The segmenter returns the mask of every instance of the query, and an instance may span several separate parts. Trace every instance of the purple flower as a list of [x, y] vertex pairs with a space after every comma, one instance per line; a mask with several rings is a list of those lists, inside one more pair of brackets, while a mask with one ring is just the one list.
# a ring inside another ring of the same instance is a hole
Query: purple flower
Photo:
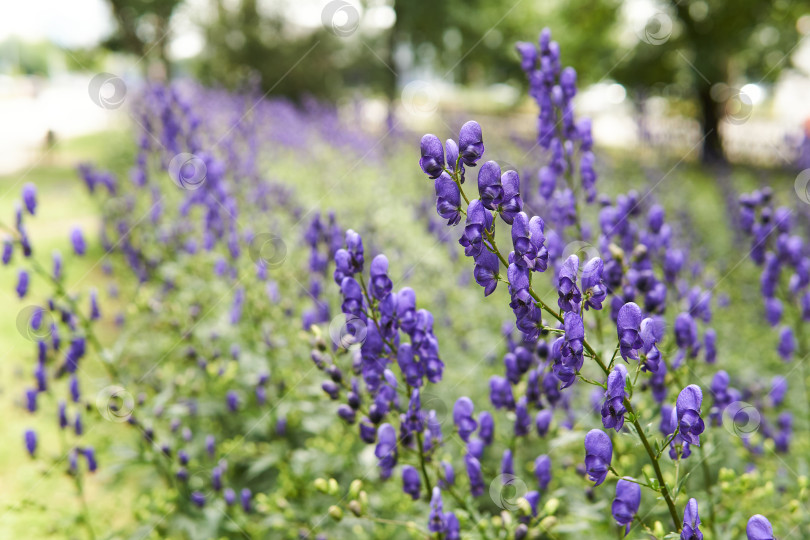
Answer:
[[380, 254], [373, 259], [370, 268], [370, 292], [373, 297], [379, 300], [385, 299], [391, 292], [393, 285], [391, 279], [387, 276], [388, 268], [388, 261], [384, 254]]
[[494, 440], [494, 421], [492, 415], [487, 411], [482, 411], [479, 416], [478, 423], [479, 421], [479, 431], [478, 435], [485, 445], [491, 445]]
[[642, 319], [642, 312], [638, 305], [632, 302], [625, 304], [620, 308], [617, 319], [617, 329], [620, 348], [620, 354], [626, 362], [628, 358], [639, 359], [636, 350], [643, 347], [644, 343], [640, 335], [640, 326]]
[[86, 250], [86, 246], [81, 230], [77, 227], [72, 230], [70, 239], [75, 253], [79, 256], [85, 255]]
[[782, 318], [783, 310], [782, 302], [777, 298], [774, 297], [765, 299], [765, 317], [771, 326], [777, 326]]
[[641, 492], [640, 485], [634, 482], [623, 479], [619, 479], [616, 486], [616, 495], [612, 505], [612, 514], [618, 525], [625, 526], [625, 535], [629, 532], [632, 521], [639, 508], [641, 497]]
[[597, 429], [592, 429], [586, 436], [584, 442], [586, 454], [585, 461], [586, 470], [590, 480], [594, 481], [596, 487], [604, 482], [609, 470], [611, 464], [613, 447], [609, 436], [604, 432]]
[[10, 261], [12, 257], [13, 253], [13, 243], [10, 237], [3, 240], [2, 257], [2, 264], [7, 265]]
[[240, 493], [240, 501], [244, 512], [249, 513], [251, 512], [251, 508], [252, 494], [251, 490], [248, 488], [243, 488]]
[[429, 177], [434, 179], [439, 177], [442, 173], [445, 164], [444, 151], [442, 144], [438, 137], [432, 134], [425, 134], [420, 141], [421, 153], [419, 164], [422, 169]]
[[607, 288], [603, 279], [604, 264], [601, 258], [595, 256], [585, 264], [581, 278], [582, 290], [586, 300], [585, 309], [593, 308], [597, 310], [602, 310], [602, 303], [606, 297], [607, 293]]
[[758, 514], [751, 517], [748, 522], [746, 528], [747, 540], [774, 540], [773, 531], [771, 524], [764, 516]]
[[547, 488], [551, 480], [551, 459], [546, 455], [540, 455], [535, 461], [535, 466], [534, 473], [541, 491], [545, 491]]
[[405, 465], [402, 469], [403, 491], [411, 496], [413, 500], [418, 500], [420, 495], [421, 486], [421, 482], [419, 474], [415, 468], [409, 465]]
[[443, 511], [443, 503], [441, 495], [441, 491], [438, 486], [434, 486], [433, 489], [430, 504], [430, 511], [428, 521], [428, 530], [432, 533], [440, 533], [445, 532], [446, 526], [445, 517]]
[[447, 172], [443, 172], [435, 181], [434, 186], [437, 198], [436, 205], [436, 209], [439, 216], [447, 220], [447, 226], [454, 226], [460, 222], [461, 218], [461, 201], [460, 192], [458, 186]]
[[493, 221], [492, 215], [488, 212], [481, 201], [477, 199], [473, 199], [469, 204], [467, 210], [467, 217], [463, 235], [459, 240], [459, 244], [465, 248], [465, 255], [476, 257], [480, 255], [483, 249], [487, 249], [484, 244], [485, 232], [492, 229]]
[[444, 539], [447, 540], [460, 540], [460, 524], [456, 516], [453, 512], [446, 512], [444, 516], [446, 527]]
[[483, 477], [481, 469], [481, 465], [478, 459], [468, 453], [465, 457], [465, 463], [466, 469], [469, 479], [471, 493], [473, 497], [477, 497], [483, 494], [485, 489]]
[[226, 403], [227, 407], [230, 412], [237, 412], [239, 405], [239, 399], [238, 395], [235, 391], [231, 390], [226, 393]]
[[81, 451], [85, 458], [87, 462], [88, 470], [90, 472], [94, 472], [97, 470], [98, 466], [93, 447], [86, 447]]
[[489, 296], [497, 288], [500, 266], [500, 262], [497, 255], [487, 250], [482, 250], [480, 254], [475, 258], [475, 262], [473, 274], [476, 283], [483, 287], [485, 296]]
[[499, 165], [493, 161], [488, 161], [482, 165], [478, 175], [478, 186], [481, 202], [486, 209], [491, 210], [495, 210], [500, 206], [504, 199], [504, 189], [501, 183], [501, 171]]
[[36, 193], [36, 189], [34, 184], [29, 182], [24, 185], [22, 189], [22, 198], [26, 209], [30, 215], [35, 215], [36, 205], [37, 207]]
[[515, 407], [515, 402], [512, 391], [511, 385], [507, 379], [499, 376], [492, 376], [490, 379], [490, 400], [493, 406], [497, 409], [504, 408], [508, 410], [513, 410]]
[[458, 431], [460, 438], [466, 442], [469, 440], [469, 436], [477, 429], [478, 425], [473, 416], [474, 406], [473, 402], [467, 397], [461, 397], [455, 402], [453, 410], [453, 419]]
[[658, 331], [656, 321], [652, 318], [648, 317], [641, 321], [639, 335], [643, 343], [643, 349], [645, 356], [645, 361], [641, 368], [645, 371], [650, 371], [654, 373], [658, 371], [661, 358], [661, 354], [656, 345], [658, 340]]
[[579, 258], [575, 255], [571, 255], [564, 262], [560, 271], [558, 281], [558, 305], [563, 312], [578, 312], [581, 299], [581, 294], [576, 284], [579, 265]]
[[796, 340], [792, 328], [785, 326], [780, 330], [780, 341], [777, 349], [780, 356], [783, 360], [787, 362], [791, 361], [796, 348]]
[[584, 360], [584, 350], [583, 346], [584, 336], [584, 325], [580, 316], [575, 312], [566, 312], [564, 318], [564, 337], [560, 347], [560, 354], [559, 359], [555, 357], [553, 366], [554, 374], [559, 378], [562, 383], [562, 389], [571, 386], [576, 379], [576, 375], [582, 367]]
[[699, 528], [700, 522], [700, 518], [698, 512], [698, 504], [695, 498], [690, 498], [684, 511], [683, 522], [683, 527], [680, 538], [682, 540], [703, 540], [703, 535]]
[[784, 401], [788, 388], [787, 380], [784, 377], [776, 375], [772, 380], [770, 394], [771, 400], [774, 407], [780, 406]]
[[482, 156], [484, 152], [484, 146], [482, 138], [482, 131], [480, 125], [474, 121], [468, 121], [460, 129], [458, 144], [460, 156], [463, 163], [469, 166], [475, 166]]
[[24, 434], [25, 447], [31, 457], [35, 456], [37, 445], [37, 438], [36, 434], [32, 429], [27, 429]]
[[506, 170], [501, 177], [501, 184], [503, 188], [503, 199], [498, 208], [499, 214], [505, 223], [512, 225], [515, 215], [523, 209], [523, 201], [520, 195], [520, 181], [518, 173], [513, 170]]
[[205, 503], [205, 496], [202, 492], [198, 491], [191, 492], [191, 500], [193, 504], [200, 508], [204, 507]]
[[511, 235], [514, 248], [514, 263], [519, 267], [542, 272], [547, 269], [548, 261], [548, 252], [544, 244], [545, 240], [544, 231], [545, 224], [541, 217], [535, 216], [530, 219], [524, 212], [518, 212], [513, 217]]
[[394, 427], [388, 423], [384, 423], [378, 428], [377, 435], [378, 442], [375, 448], [375, 456], [379, 459], [378, 464], [381, 470], [381, 478], [386, 479], [390, 477], [393, 468], [396, 464], [397, 460], [397, 436]]
[[542, 409], [536, 414], [535, 421], [535, 425], [539, 436], [545, 437], [548, 432], [551, 422], [553, 418], [553, 411], [550, 409]]
[[702, 402], [702, 390], [696, 385], [689, 385], [681, 391], [676, 401], [676, 409], [679, 431], [679, 435], [684, 441], [699, 447], [700, 443], [699, 435], [704, 431], [704, 423], [700, 415], [700, 411]]
[[601, 413], [603, 425], [606, 429], [614, 428], [618, 433], [624, 425], [624, 417], [626, 410], [624, 404], [624, 400], [626, 396], [625, 388], [627, 380], [627, 373], [626, 368], [622, 365], [618, 363], [608, 377], [605, 395], [605, 400], [601, 408]]
[[20, 269], [18, 275], [18, 280], [16, 288], [16, 291], [19, 298], [24, 298], [27, 294], [29, 286], [29, 275], [27, 271], [23, 269]]

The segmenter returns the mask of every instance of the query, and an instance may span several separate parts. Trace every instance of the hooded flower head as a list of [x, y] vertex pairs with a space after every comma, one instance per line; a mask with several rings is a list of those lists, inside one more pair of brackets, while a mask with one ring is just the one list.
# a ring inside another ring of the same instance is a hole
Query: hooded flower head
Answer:
[[700, 443], [699, 435], [704, 431], [704, 423], [700, 415], [700, 411], [702, 403], [702, 392], [699, 386], [695, 385], [689, 385], [681, 391], [676, 401], [676, 411], [680, 437], [682, 437], [684, 441], [699, 447]]
[[636, 350], [643, 347], [644, 343], [640, 335], [640, 325], [642, 321], [642, 313], [640, 307], [632, 301], [623, 305], [619, 310], [617, 320], [617, 327], [620, 349], [620, 354], [626, 362], [628, 358], [639, 359]]
[[629, 532], [630, 526], [636, 513], [637, 513], [640, 505], [641, 495], [640, 485], [634, 482], [623, 479], [619, 479], [616, 486], [616, 495], [611, 508], [612, 514], [618, 525], [625, 526], [625, 535]]
[[758, 514], [751, 517], [748, 522], [746, 528], [747, 540], [774, 540], [773, 530], [771, 524], [764, 516]]
[[438, 137], [432, 134], [427, 134], [422, 137], [420, 145], [421, 149], [421, 156], [419, 162], [420, 167], [429, 177], [434, 179], [439, 177], [442, 173], [445, 164], [444, 151], [442, 144]]
[[611, 464], [613, 447], [609, 436], [604, 432], [597, 429], [592, 429], [586, 436], [584, 442], [586, 452], [585, 463], [586, 470], [590, 480], [594, 481], [596, 486], [600, 485], [605, 480]]

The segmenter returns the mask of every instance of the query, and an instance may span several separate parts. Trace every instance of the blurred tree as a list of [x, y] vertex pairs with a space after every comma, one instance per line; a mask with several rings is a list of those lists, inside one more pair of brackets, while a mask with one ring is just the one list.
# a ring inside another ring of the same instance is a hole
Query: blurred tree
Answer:
[[[206, 47], [195, 67], [204, 80], [230, 87], [244, 85], [258, 74], [264, 90], [297, 98], [305, 94], [334, 99], [360, 88], [382, 93], [392, 104], [396, 101], [405, 76], [436, 76], [449, 83], [468, 84], [510, 83], [523, 89], [527, 85], [514, 48], [515, 41], [535, 39], [543, 25], [555, 28], [555, 37], [563, 46], [563, 61], [583, 72], [585, 79], [603, 69], [607, 72], [612, 44], [611, 24], [618, 6], [618, 0], [591, 5], [590, 0], [559, 1], [541, 4], [508, 0], [362, 0], [360, 11], [344, 0], [325, 1], [320, 20], [303, 27], [290, 20], [290, 3], [283, 0], [259, 3], [255, 0], [213, 0], [216, 15], [205, 27]], [[573, 25], [564, 19], [560, 7], [573, 5], [589, 9], [592, 16]], [[376, 25], [368, 24], [372, 11], [377, 15], [386, 10], [392, 14], [390, 24]]]
[[683, 95], [694, 99], [697, 104], [702, 131], [702, 158], [705, 163], [721, 163], [725, 161], [719, 129], [721, 120], [725, 118], [735, 122], [744, 122], [751, 113], [751, 99], [733, 86], [744, 80], [767, 82], [774, 81], [782, 68], [789, 63], [789, 56], [799, 39], [796, 27], [797, 19], [808, 7], [806, 3], [790, 0], [668, 0], [658, 4], [659, 12], [648, 20], [635, 46], [629, 51], [617, 51], [623, 58], [613, 73], [618, 80], [638, 92], [666, 84]]
[[167, 49], [170, 38], [170, 20], [173, 13], [182, 0], [108, 0], [119, 30], [102, 44], [111, 50], [128, 52], [149, 61], [143, 63], [145, 69], [149, 69], [151, 62], [157, 61], [167, 78], [171, 75], [171, 66], [167, 54]]

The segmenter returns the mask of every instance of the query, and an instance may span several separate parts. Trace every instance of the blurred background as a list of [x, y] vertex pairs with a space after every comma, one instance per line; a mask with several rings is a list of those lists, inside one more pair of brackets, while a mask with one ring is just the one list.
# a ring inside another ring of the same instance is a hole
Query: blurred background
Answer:
[[242, 90], [250, 88], [303, 103], [312, 98], [332, 102], [361, 120], [369, 130], [383, 130], [393, 125], [418, 128], [459, 111], [497, 116], [527, 115], [526, 121], [511, 123], [532, 132], [534, 111], [514, 43], [535, 40], [542, 26], [550, 26], [563, 51], [562, 62], [577, 69], [581, 90], [576, 107], [580, 115], [593, 117], [596, 144], [629, 147], [641, 142], [689, 159], [777, 166], [797, 162], [810, 120], [810, 40], [810, 10], [805, 3], [787, 0], [693, 1], [620, 0], [532, 2], [527, 1], [335, 0], [34, 0], [5, 5], [0, 23], [0, 135], [0, 172], [7, 173], [31, 163], [53, 141], [103, 130], [131, 121], [112, 102], [101, 107], [87, 96], [93, 77], [103, 72], [101, 94], [115, 95], [114, 80], [133, 93], [144, 81], [193, 77], [208, 85]]

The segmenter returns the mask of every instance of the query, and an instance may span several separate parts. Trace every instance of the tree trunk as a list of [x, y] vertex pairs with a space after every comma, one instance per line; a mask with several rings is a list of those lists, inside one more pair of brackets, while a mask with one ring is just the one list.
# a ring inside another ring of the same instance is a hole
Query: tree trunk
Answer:
[[704, 164], [714, 165], [726, 163], [719, 131], [719, 124], [722, 117], [718, 103], [712, 98], [710, 90], [711, 86], [707, 84], [699, 84], [697, 91], [701, 115], [701, 134], [702, 138], [701, 151], [701, 159]]

